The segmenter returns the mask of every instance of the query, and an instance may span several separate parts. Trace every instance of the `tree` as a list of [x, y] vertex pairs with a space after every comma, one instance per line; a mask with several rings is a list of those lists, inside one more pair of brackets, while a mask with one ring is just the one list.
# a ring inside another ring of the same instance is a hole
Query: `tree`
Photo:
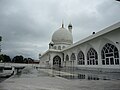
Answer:
[[4, 59], [3, 55], [0, 55], [0, 62], [3, 62], [4, 60]]
[[2, 62], [11, 62], [11, 60], [10, 56], [3, 54], [1, 55], [0, 55]]
[[29, 63], [33, 63], [34, 61], [32, 58], [28, 58]]
[[7, 55], [4, 55], [4, 61], [7, 62], [11, 62], [11, 58]]
[[28, 63], [28, 58], [24, 58], [24, 63]]
[[20, 56], [15, 56], [12, 60], [12, 62], [17, 63], [24, 63], [24, 58], [21, 54]]
[[30, 64], [28, 63], [33, 63], [34, 62], [32, 58], [24, 58], [24, 62]]

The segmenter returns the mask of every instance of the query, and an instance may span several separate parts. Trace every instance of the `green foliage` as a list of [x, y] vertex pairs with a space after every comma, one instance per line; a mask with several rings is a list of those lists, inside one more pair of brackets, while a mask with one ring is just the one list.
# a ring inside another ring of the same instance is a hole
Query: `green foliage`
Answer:
[[33, 63], [35, 61], [33, 59], [29, 58], [24, 58], [24, 62], [27, 63]]
[[2, 60], [2, 62], [11, 62], [11, 58], [7, 55], [3, 54], [0, 55], [0, 60]]
[[20, 55], [21, 56], [15, 56], [12, 60], [12, 62], [17, 63], [33, 63], [34, 62], [33, 59], [29, 58], [24, 58], [24, 57]]
[[35, 61], [33, 59], [29, 58], [24, 58], [21, 54], [20, 56], [16, 56], [11, 60], [10, 56], [3, 54], [1, 54], [0, 57], [0, 62], [7, 62], [20, 63], [33, 63]]
[[12, 62], [17, 63], [24, 63], [24, 57], [20, 55], [21, 56], [15, 56], [12, 60]]
[[3, 62], [4, 60], [4, 59], [3, 55], [0, 55], [0, 62]]

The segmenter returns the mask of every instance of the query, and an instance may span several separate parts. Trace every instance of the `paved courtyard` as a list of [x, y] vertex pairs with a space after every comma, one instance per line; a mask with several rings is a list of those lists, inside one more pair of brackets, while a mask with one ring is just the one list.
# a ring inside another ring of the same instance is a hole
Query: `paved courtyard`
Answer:
[[[57, 76], [52, 75], [53, 70], [45, 69], [34, 69], [30, 67], [28, 67], [23, 70], [22, 74], [15, 75], [10, 78], [6, 80], [1, 83], [0, 84], [0, 90], [120, 90], [120, 80], [94, 80], [78, 79], [68, 79]], [[68, 75], [69, 74], [70, 76], [70, 73], [68, 73], [62, 72], [62, 76], [64, 74]]]

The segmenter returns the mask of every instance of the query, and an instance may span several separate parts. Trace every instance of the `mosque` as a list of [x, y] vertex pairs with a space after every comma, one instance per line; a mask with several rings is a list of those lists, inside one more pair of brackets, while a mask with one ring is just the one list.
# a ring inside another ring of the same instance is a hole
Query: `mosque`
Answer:
[[90, 70], [104, 71], [113, 72], [120, 72], [120, 22], [117, 23], [106, 28], [96, 33], [94, 31], [93, 34], [75, 43], [73, 43], [72, 28], [72, 24], [69, 24], [67, 30], [64, 26], [64, 24], [62, 24], [61, 28], [60, 28], [56, 31], [53, 33], [51, 41], [49, 44], [49, 48], [46, 52], [41, 55], [40, 60], [40, 64], [50, 68], [54, 67], [55, 68], [74, 67], [75, 69]]

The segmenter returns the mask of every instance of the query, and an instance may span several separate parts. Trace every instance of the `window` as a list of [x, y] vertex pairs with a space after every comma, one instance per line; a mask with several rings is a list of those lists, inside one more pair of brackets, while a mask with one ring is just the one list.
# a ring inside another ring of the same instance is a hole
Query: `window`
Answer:
[[66, 55], [66, 61], [69, 61], [69, 57], [70, 56]]
[[107, 43], [107, 45], [106, 43], [102, 49], [101, 53], [102, 65], [119, 65], [119, 53], [117, 47], [109, 43]]
[[72, 60], [70, 61], [72, 61], [76, 60], [75, 54], [73, 52], [70, 59]]
[[90, 48], [87, 54], [87, 64], [90, 65], [98, 65], [98, 56], [96, 51], [94, 50], [96, 49]]
[[61, 48], [64, 49], [66, 47], [64, 46]]
[[56, 46], [54, 46], [54, 49], [56, 49]]
[[110, 64], [113, 65], [114, 65], [114, 59], [112, 58], [110, 58]]
[[102, 60], [102, 64], [105, 65], [105, 60]]
[[77, 64], [80, 65], [85, 65], [84, 55], [82, 51], [80, 51], [77, 56]]
[[61, 46], [58, 46], [58, 49], [61, 50]]

